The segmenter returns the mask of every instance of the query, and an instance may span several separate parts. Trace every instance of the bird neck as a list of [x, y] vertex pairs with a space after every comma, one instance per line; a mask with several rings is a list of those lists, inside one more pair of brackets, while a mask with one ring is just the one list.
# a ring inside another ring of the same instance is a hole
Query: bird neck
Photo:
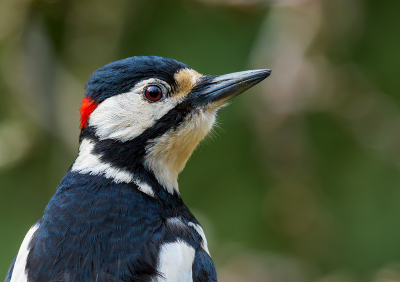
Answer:
[[145, 145], [130, 141], [122, 143], [123, 142], [112, 140], [101, 140], [92, 136], [81, 137], [81, 139], [78, 156], [71, 168], [71, 171], [76, 171], [83, 174], [100, 175], [112, 180], [116, 183], [133, 183], [137, 185], [139, 189], [148, 194], [154, 196], [157, 190], [161, 187], [171, 194], [179, 195], [177, 178], [184, 165], [181, 159], [173, 155], [160, 154], [160, 151], [152, 151], [148, 153]]

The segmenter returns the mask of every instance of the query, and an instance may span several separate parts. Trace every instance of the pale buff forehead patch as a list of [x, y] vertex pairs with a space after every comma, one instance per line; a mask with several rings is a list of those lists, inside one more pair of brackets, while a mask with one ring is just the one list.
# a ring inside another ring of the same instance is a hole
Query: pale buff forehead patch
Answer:
[[174, 96], [178, 98], [184, 98], [193, 88], [199, 79], [204, 76], [192, 69], [180, 69], [174, 76], [175, 81], [177, 86], [175, 95]]

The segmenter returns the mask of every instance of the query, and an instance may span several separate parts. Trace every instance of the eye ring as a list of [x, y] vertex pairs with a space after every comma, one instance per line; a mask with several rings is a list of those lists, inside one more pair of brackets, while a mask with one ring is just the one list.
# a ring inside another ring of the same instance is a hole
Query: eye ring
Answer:
[[144, 90], [144, 95], [147, 100], [151, 102], [156, 102], [161, 100], [164, 96], [163, 90], [158, 86], [156, 85], [148, 85], [150, 86], [146, 86]]

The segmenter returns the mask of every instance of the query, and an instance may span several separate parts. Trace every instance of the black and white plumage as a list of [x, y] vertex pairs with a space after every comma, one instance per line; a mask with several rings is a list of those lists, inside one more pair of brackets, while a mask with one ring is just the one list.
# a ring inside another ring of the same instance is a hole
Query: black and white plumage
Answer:
[[94, 281], [102, 282], [141, 281], [193, 282], [217, 281], [216, 273], [202, 228], [181, 199], [178, 188], [177, 177], [196, 146], [212, 128], [217, 111], [230, 99], [264, 79], [270, 74], [270, 70], [255, 70], [220, 76], [203, 76], [187, 66], [174, 60], [158, 57], [133, 57], [108, 64], [93, 73], [86, 86], [86, 91], [81, 110], [81, 129], [79, 155], [59, 185], [55, 194], [47, 205], [43, 217], [34, 224], [27, 234], [6, 276], [5, 282]]

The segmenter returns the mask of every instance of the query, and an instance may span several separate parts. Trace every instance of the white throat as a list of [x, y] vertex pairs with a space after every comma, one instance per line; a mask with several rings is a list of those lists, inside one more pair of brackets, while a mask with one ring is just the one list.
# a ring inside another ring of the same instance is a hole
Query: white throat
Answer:
[[177, 128], [169, 131], [163, 135], [149, 142], [147, 146], [147, 154], [144, 163], [145, 167], [153, 172], [160, 184], [164, 186], [169, 193], [179, 192], [177, 179], [179, 174], [184, 168], [187, 161], [196, 147], [212, 128], [215, 121], [216, 110], [205, 110], [187, 117], [185, 121]]

